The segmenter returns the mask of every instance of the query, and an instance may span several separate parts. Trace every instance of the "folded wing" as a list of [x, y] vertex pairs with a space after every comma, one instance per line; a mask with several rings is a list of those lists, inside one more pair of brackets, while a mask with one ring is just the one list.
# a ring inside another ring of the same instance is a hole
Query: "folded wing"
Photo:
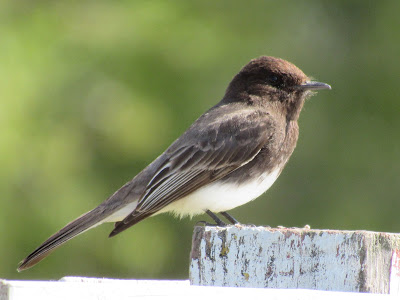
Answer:
[[[268, 114], [257, 110], [242, 111], [223, 114], [216, 112], [216, 118], [206, 114], [201, 118], [180, 138], [166, 150], [167, 158], [158, 169], [148, 184], [135, 210], [122, 221], [117, 223], [110, 236], [114, 236], [152, 214], [165, 207], [172, 202], [184, 197], [203, 186], [222, 178], [253, 159], [272, 136], [271, 129], [274, 125]], [[224, 117], [223, 122], [219, 121], [217, 117]]]

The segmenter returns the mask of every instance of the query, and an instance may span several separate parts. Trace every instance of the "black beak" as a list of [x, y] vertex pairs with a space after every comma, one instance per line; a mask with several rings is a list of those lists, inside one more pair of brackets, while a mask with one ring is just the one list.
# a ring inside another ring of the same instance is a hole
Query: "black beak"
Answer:
[[297, 86], [298, 89], [307, 90], [316, 90], [327, 89], [331, 89], [331, 86], [328, 84], [320, 82], [312, 81], [308, 81], [302, 84]]

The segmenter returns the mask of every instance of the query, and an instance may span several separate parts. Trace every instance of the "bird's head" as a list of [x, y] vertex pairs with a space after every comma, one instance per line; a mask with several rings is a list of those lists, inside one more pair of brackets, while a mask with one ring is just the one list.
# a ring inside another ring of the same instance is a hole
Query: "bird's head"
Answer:
[[312, 94], [312, 91], [332, 88], [327, 84], [311, 80], [300, 69], [291, 63], [282, 59], [268, 56], [263, 56], [252, 60], [246, 65], [241, 70], [233, 79], [229, 85], [224, 98], [224, 102], [232, 102], [243, 101], [252, 104], [259, 104], [263, 105], [267, 102], [277, 102], [289, 107], [301, 107], [306, 97]]

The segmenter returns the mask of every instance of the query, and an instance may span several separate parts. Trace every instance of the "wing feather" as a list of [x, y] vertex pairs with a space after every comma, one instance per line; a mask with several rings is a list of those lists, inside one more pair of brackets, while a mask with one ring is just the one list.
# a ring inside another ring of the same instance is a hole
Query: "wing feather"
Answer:
[[135, 224], [139, 221], [163, 208], [172, 202], [184, 197], [201, 187], [223, 177], [252, 160], [259, 152], [271, 137], [271, 128], [273, 124], [269, 114], [256, 110], [249, 110], [242, 112], [234, 112], [225, 122], [212, 122], [206, 118], [218, 117], [204, 115], [192, 127], [186, 132], [166, 150], [167, 158], [165, 163], [161, 165], [149, 183], [135, 210], [122, 221], [117, 224], [111, 236], [116, 234]]

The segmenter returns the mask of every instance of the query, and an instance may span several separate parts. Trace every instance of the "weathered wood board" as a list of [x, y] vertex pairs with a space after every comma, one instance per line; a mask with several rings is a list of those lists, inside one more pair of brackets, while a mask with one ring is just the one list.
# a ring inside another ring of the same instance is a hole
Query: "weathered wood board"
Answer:
[[0, 300], [71, 300], [116, 300], [146, 299], [151, 300], [159, 299], [166, 300], [193, 300], [216, 299], [242, 300], [247, 298], [256, 299], [281, 300], [313, 300], [317, 299], [330, 300], [337, 300], [338, 298], [342, 300], [385, 300], [398, 299], [396, 296], [360, 293], [338, 292], [322, 291], [299, 289], [267, 289], [247, 288], [213, 287], [194, 286], [190, 285], [188, 280], [178, 280], [174, 281], [166, 280], [127, 280], [96, 278], [74, 277], [66, 277], [58, 281], [26, 281], [8, 280], [0, 279]]
[[243, 287], [296, 288], [334, 291], [383, 293], [396, 295], [400, 294], [400, 234], [359, 231], [313, 230], [306, 228], [278, 228], [254, 227], [238, 225], [225, 227], [196, 227], [194, 231], [191, 255], [190, 280], [193, 285]]

